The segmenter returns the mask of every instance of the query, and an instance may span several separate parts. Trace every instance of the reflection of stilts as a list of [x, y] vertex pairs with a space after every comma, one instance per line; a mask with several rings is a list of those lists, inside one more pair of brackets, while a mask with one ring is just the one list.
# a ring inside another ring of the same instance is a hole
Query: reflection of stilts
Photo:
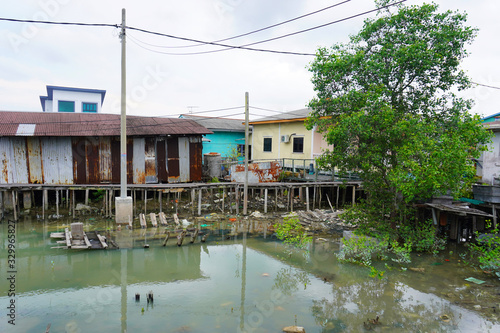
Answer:
[[246, 241], [247, 235], [246, 228], [245, 228], [243, 233], [242, 244], [243, 247], [242, 252], [242, 259], [241, 280], [241, 289], [240, 318], [240, 327], [241, 331], [244, 331], [245, 327], [244, 318], [245, 313], [244, 310], [245, 299], [246, 283]]

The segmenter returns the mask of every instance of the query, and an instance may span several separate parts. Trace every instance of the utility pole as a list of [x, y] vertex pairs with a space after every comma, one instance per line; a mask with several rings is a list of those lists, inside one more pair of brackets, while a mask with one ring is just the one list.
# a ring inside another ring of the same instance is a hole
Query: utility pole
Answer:
[[127, 194], [127, 167], [126, 132], [126, 31], [125, 33], [126, 11], [124, 7], [122, 10], [122, 25], [121, 32], [120, 36], [122, 45], [121, 46], [121, 134], [120, 139], [121, 143], [121, 147], [120, 151], [121, 155], [120, 196], [122, 198], [126, 198]]
[[122, 23], [120, 36], [122, 45], [121, 46], [121, 118], [120, 151], [121, 155], [120, 172], [120, 191], [121, 189], [120, 197], [115, 197], [115, 222], [118, 224], [130, 224], [133, 220], [133, 211], [132, 198], [127, 196], [127, 148], [126, 125], [126, 11], [124, 7], [122, 10]]
[[248, 197], [248, 166], [249, 144], [248, 145], [249, 138], [249, 94], [247, 91], [245, 94], [245, 167], [244, 190], [243, 213], [243, 215], [247, 215]]

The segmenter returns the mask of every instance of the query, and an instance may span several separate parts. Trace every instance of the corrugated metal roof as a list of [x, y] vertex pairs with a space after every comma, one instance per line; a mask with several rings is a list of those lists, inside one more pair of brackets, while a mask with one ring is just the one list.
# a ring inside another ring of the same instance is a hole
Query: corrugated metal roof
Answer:
[[187, 119], [191, 119], [210, 130], [221, 131], [245, 132], [244, 120], [239, 119], [235, 119], [216, 117], [211, 117], [195, 116], [187, 114], [182, 114], [181, 117]]
[[[16, 136], [20, 124], [28, 124], [35, 125], [33, 136], [120, 136], [120, 115], [111, 114], [89, 113], [58, 113], [36, 112], [22, 112], [0, 111], [0, 136]], [[127, 136], [156, 135], [196, 135], [211, 134], [212, 132], [205, 127], [190, 119], [174, 118], [127, 116]]]
[[308, 117], [308, 115], [312, 112], [312, 108], [306, 108], [304, 109], [300, 109], [298, 110], [274, 114], [270, 116], [264, 117], [250, 122], [250, 124], [256, 124], [264, 122], [266, 123], [283, 122], [291, 121], [296, 120], [303, 120]]

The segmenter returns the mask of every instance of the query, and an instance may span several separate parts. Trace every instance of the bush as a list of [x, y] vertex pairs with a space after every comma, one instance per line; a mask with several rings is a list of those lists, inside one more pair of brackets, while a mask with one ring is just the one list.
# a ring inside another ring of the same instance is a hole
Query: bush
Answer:
[[290, 244], [297, 247], [305, 248], [310, 241], [311, 243], [312, 237], [308, 236], [304, 228], [299, 222], [299, 220], [297, 216], [293, 214], [288, 214], [290, 215], [285, 216], [282, 223], [278, 223], [274, 224], [275, 231], [278, 239], [283, 240], [285, 244]]

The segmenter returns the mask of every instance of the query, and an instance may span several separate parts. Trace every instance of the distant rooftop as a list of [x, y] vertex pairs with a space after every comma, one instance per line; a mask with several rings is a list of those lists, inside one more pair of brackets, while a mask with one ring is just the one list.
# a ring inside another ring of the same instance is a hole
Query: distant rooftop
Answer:
[[304, 108], [306, 109], [301, 109], [293, 111], [286, 112], [280, 113], [274, 113], [271, 115], [266, 117], [260, 118], [250, 122], [250, 124], [269, 123], [289, 122], [294, 121], [301, 121], [305, 120], [312, 111], [313, 110], [309, 108]]
[[181, 114], [180, 118], [190, 119], [203, 126], [213, 131], [220, 131], [243, 132], [245, 131], [244, 120], [219, 117], [213, 117], [195, 116], [187, 114]]

